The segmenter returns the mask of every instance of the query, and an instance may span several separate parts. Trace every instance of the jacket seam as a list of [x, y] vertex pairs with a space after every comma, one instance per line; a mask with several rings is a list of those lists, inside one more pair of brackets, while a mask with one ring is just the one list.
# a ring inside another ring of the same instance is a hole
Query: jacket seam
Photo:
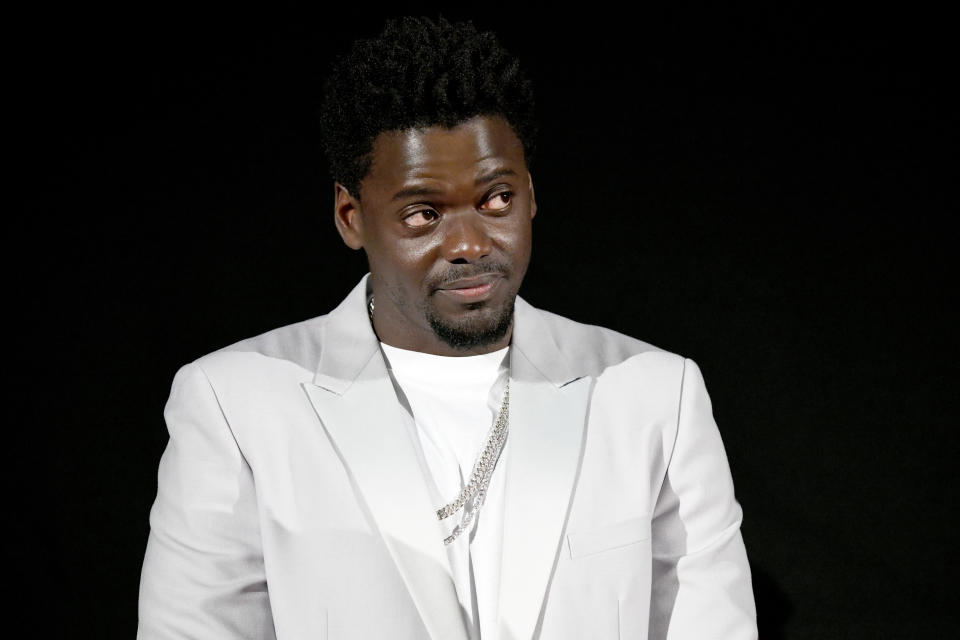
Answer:
[[226, 414], [223, 404], [217, 391], [208, 374], [199, 362], [192, 363], [198, 369], [205, 379], [216, 402], [221, 415], [241, 458], [252, 474], [252, 468], [245, 455], [230, 421]]
[[665, 470], [665, 475], [669, 472], [675, 452], [680, 430], [682, 415], [682, 407], [684, 399], [685, 379], [687, 367], [688, 359], [684, 357], [679, 386], [679, 390], [676, 410], [675, 427], [672, 442], [670, 448], [670, 453], [667, 459]]

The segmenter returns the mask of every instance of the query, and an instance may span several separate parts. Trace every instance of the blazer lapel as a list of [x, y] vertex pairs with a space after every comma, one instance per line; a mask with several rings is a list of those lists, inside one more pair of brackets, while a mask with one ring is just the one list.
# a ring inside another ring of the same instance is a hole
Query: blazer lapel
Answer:
[[437, 640], [466, 640], [467, 636], [442, 539], [444, 534], [437, 520], [407, 414], [400, 405], [366, 314], [366, 281], [365, 277], [343, 303], [331, 313], [324, 328], [320, 364], [312, 385], [303, 385], [311, 402], [355, 481], [431, 637]]
[[506, 473], [506, 496], [499, 609], [500, 637], [521, 640], [533, 637], [559, 550], [582, 452], [590, 379], [577, 376], [567, 364], [547, 325], [537, 310], [518, 298], [516, 304], [511, 360], [511, 384], [509, 450]]

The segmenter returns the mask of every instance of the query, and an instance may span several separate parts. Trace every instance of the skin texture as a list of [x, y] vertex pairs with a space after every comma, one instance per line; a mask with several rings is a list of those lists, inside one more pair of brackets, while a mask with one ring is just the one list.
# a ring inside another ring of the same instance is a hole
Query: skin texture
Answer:
[[[459, 356], [487, 353], [508, 346], [512, 330], [512, 307], [530, 260], [533, 219], [536, 209], [532, 180], [525, 163], [522, 144], [506, 121], [496, 116], [478, 116], [449, 129], [438, 126], [381, 133], [374, 142], [371, 171], [360, 181], [360, 194], [351, 194], [339, 182], [335, 186], [335, 223], [346, 245], [366, 251], [375, 301], [374, 327], [380, 340], [392, 346], [438, 355]], [[445, 330], [468, 340], [464, 342], [445, 334]]]

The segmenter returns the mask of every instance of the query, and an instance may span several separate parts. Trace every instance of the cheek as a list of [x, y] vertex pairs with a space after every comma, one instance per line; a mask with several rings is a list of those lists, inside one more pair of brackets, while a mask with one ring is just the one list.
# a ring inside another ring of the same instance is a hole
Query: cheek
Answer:
[[383, 282], [388, 283], [393, 287], [414, 291], [419, 291], [433, 261], [433, 256], [435, 249], [431, 242], [418, 239], [400, 239], [392, 238], [389, 247], [377, 246], [367, 253], [371, 271], [377, 274]]
[[531, 252], [532, 244], [532, 229], [529, 219], [518, 219], [515, 224], [506, 229], [501, 239], [501, 243], [506, 253], [510, 256], [516, 267], [519, 267], [528, 260]]
[[397, 248], [397, 253], [398, 261], [403, 264], [406, 269], [412, 271], [426, 271], [433, 260], [439, 247], [439, 238], [432, 236], [426, 236], [421, 238], [407, 239], [399, 242]]

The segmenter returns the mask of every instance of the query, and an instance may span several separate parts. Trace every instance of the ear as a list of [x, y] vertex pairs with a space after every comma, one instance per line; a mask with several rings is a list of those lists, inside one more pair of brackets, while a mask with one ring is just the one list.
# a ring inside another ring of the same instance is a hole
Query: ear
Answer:
[[528, 171], [528, 183], [530, 195], [530, 215], [531, 219], [535, 216], [537, 211], [537, 207], [535, 197], [534, 188], [532, 180], [532, 176]]
[[346, 188], [338, 182], [334, 184], [335, 194], [335, 225], [345, 244], [352, 249], [357, 250], [363, 248], [363, 238], [362, 219], [359, 200], [349, 193]]

